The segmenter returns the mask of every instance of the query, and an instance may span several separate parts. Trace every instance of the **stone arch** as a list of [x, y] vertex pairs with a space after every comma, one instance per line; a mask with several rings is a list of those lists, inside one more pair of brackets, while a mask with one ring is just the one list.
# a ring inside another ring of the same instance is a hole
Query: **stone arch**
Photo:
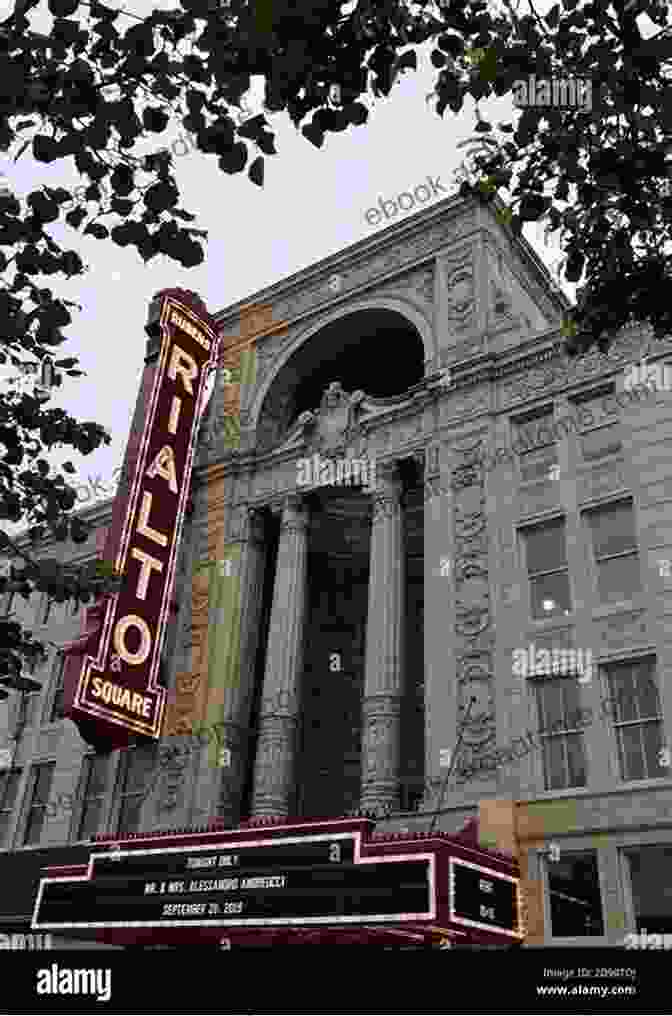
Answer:
[[[365, 313], [381, 312], [397, 318], [399, 330], [406, 327], [422, 345], [423, 366], [422, 377], [427, 374], [436, 358], [436, 344], [432, 326], [420, 309], [402, 300], [387, 297], [359, 300], [334, 310], [319, 321], [306, 326], [283, 352], [257, 391], [250, 409], [250, 421], [262, 443], [266, 443], [260, 425], [272, 391], [291, 359], [308, 346], [323, 331]], [[292, 396], [285, 394], [282, 401], [289, 403]], [[288, 408], [283, 405], [282, 410]]]

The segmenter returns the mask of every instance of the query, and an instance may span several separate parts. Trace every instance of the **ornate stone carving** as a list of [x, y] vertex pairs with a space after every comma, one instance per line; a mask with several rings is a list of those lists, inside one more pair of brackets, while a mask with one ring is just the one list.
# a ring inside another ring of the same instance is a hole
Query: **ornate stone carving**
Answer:
[[181, 803], [185, 779], [185, 772], [190, 755], [188, 751], [165, 746], [160, 751], [162, 770], [161, 788], [158, 805], [158, 811], [172, 810]]
[[399, 723], [401, 711], [401, 699], [397, 696], [376, 695], [364, 700], [364, 723], [362, 733], [362, 743], [363, 771], [361, 804], [363, 808], [389, 807], [395, 804], [399, 791]]
[[344, 392], [339, 381], [331, 383], [325, 391], [319, 408], [313, 412], [304, 412], [299, 418], [310, 452], [318, 452], [327, 457], [336, 457], [345, 451], [346, 446], [356, 435], [358, 429], [357, 424], [365, 394], [362, 390], [351, 393]]
[[296, 744], [297, 716], [265, 716], [261, 715], [260, 719], [255, 766], [255, 780], [253, 813], [255, 817], [267, 816], [286, 817], [289, 812], [289, 805], [293, 783], [293, 767]]
[[309, 524], [309, 515], [303, 498], [299, 495], [289, 495], [281, 500], [282, 511], [282, 515], [280, 527], [281, 532], [296, 533], [300, 533], [305, 531]]
[[480, 439], [456, 451], [461, 459], [454, 468], [451, 483], [454, 494], [453, 512], [455, 557], [454, 570], [456, 589], [455, 621], [458, 693], [458, 714], [460, 725], [469, 711], [469, 719], [464, 723], [463, 738], [467, 754], [475, 758], [482, 754], [496, 738], [492, 648], [493, 639], [488, 566], [488, 538], [484, 471], [482, 465], [484, 446]]
[[[439, 249], [453, 244], [474, 222], [473, 212], [460, 216], [459, 223], [439, 221], [434, 225], [420, 229], [417, 235], [405, 239], [402, 246], [397, 238], [386, 243], [384, 250], [377, 247], [377, 253], [364, 255], [350, 265], [343, 277], [343, 288], [339, 295], [339, 299], [363, 286], [370, 286], [372, 281], [425, 255], [432, 255]], [[290, 320], [312, 308], [335, 298], [325, 285], [326, 279], [333, 272], [329, 266], [326, 271], [309, 286], [304, 286], [300, 293], [295, 292], [273, 304], [273, 316]]]

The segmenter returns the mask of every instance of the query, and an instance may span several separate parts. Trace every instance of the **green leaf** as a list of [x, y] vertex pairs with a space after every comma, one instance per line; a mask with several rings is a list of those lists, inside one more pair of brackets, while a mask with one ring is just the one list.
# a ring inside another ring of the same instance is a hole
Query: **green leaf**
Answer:
[[264, 174], [264, 159], [260, 156], [255, 159], [250, 166], [248, 171], [248, 175], [251, 181], [260, 187], [263, 186]]

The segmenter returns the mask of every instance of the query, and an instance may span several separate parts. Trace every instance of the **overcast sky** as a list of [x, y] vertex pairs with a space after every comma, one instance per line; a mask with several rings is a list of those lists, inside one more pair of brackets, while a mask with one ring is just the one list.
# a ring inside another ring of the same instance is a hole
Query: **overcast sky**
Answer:
[[[205, 263], [188, 270], [160, 255], [145, 266], [135, 250], [82, 236], [67, 226], [50, 224], [51, 236], [64, 247], [77, 250], [88, 268], [86, 274], [68, 282], [63, 276], [35, 277], [38, 284], [52, 287], [55, 293], [83, 305], [65, 332], [70, 340], [58, 350], [59, 357], [78, 355], [86, 377], [65, 380], [51, 404], [63, 406], [80, 421], [93, 419], [112, 432], [112, 444], [86, 457], [65, 450], [51, 457], [54, 463], [71, 459], [81, 472], [74, 484], [85, 484], [88, 477], [100, 476], [110, 496], [112, 472], [121, 465], [142, 371], [148, 299], [159, 289], [176, 285], [198, 291], [213, 313], [385, 228], [386, 221], [372, 228], [364, 215], [381, 197], [387, 199], [438, 176], [447, 193], [454, 193], [453, 174], [466, 154], [456, 144], [474, 135], [474, 103], [469, 97], [459, 117], [447, 111], [442, 120], [425, 100], [438, 73], [428, 61], [429, 46], [420, 51], [419, 72], [404, 72], [387, 99], [371, 99], [369, 124], [326, 137], [322, 150], [315, 149], [293, 126], [284, 113], [269, 118], [276, 131], [276, 156], [266, 158], [263, 190], [249, 181], [245, 172], [229, 177], [217, 168], [217, 157], [195, 151], [177, 123], [170, 123], [163, 134], [132, 150], [134, 154], [176, 144], [175, 173], [181, 196], [180, 206], [197, 215], [193, 226], [210, 230]], [[24, 196], [42, 184], [75, 186], [81, 183], [71, 158], [49, 165], [34, 162], [29, 149], [13, 164], [15, 150], [0, 156], [0, 168], [17, 197]], [[516, 121], [518, 114], [510, 98], [481, 103], [481, 114], [492, 123]], [[524, 233], [548, 266], [559, 259], [557, 241], [545, 249], [540, 228]], [[174, 8], [170, 0], [127, 0], [123, 8], [141, 15], [153, 7]], [[30, 14], [33, 29], [48, 33], [52, 21], [46, 1]], [[546, 12], [553, 0], [541, 0], [536, 9]], [[0, 0], [0, 14], [14, 4]], [[259, 111], [253, 95], [250, 100], [250, 113]], [[413, 211], [399, 214], [392, 222], [398, 222]]]

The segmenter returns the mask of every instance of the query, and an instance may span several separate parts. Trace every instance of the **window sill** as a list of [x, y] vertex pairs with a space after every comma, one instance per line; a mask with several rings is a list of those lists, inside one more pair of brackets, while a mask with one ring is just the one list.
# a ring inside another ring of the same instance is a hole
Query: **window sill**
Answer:
[[[576, 798], [601, 797], [609, 795], [628, 793], [632, 790], [667, 789], [672, 789], [672, 777], [662, 777], [653, 779], [625, 783], [619, 779], [617, 782], [610, 782], [608, 786], [596, 787], [581, 787], [560, 791], [537, 791], [531, 790], [529, 796], [521, 795], [518, 799], [521, 803], [530, 804], [537, 802], [543, 803], [551, 800]], [[584, 835], [584, 830], [578, 829], [570, 835]]]

